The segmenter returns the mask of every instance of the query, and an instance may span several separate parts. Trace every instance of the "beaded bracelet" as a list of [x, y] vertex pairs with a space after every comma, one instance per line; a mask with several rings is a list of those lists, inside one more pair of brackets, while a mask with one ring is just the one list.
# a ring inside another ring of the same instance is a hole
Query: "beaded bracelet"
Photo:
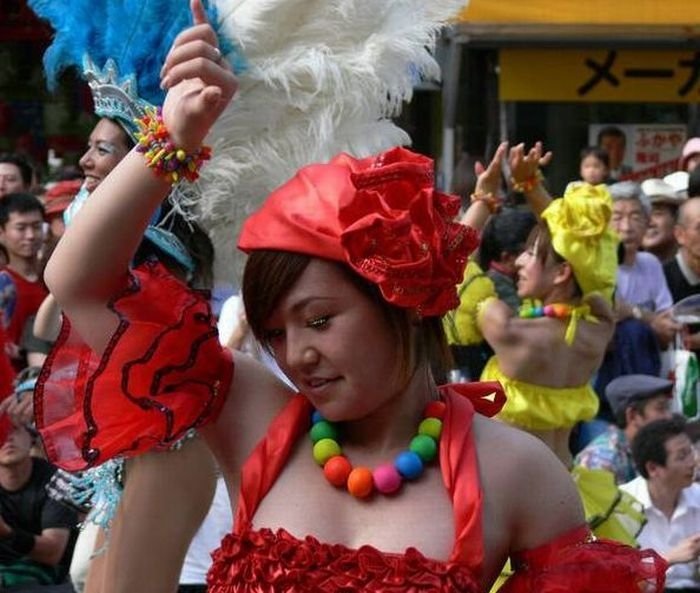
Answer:
[[144, 116], [136, 120], [139, 130], [136, 134], [137, 142], [137, 151], [144, 154], [147, 166], [152, 169], [156, 175], [164, 178], [173, 186], [183, 179], [192, 182], [198, 179], [200, 169], [203, 163], [211, 158], [211, 148], [207, 146], [202, 146], [192, 153], [187, 153], [184, 149], [176, 147], [172, 142], [162, 117], [162, 111], [160, 107], [156, 109], [149, 109]]
[[502, 201], [491, 193], [476, 192], [471, 195], [470, 199], [471, 203], [477, 202], [481, 202], [485, 204], [488, 208], [491, 215], [500, 211], [502, 205]]
[[544, 178], [539, 168], [532, 176], [524, 180], [520, 181], [517, 180], [513, 177], [510, 178], [510, 182], [512, 187], [515, 192], [524, 193], [530, 192], [536, 188]]

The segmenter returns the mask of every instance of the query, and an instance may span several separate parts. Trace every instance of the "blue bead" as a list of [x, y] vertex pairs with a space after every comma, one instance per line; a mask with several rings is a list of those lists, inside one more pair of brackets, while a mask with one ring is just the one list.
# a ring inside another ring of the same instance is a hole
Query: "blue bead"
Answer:
[[543, 317], [544, 315], [544, 308], [542, 307], [535, 307], [534, 310], [534, 316], [537, 317]]
[[312, 424], [314, 424], [324, 419], [323, 418], [323, 417], [319, 411], [315, 410], [314, 410], [311, 418]]
[[405, 479], [410, 480], [417, 478], [423, 473], [424, 465], [419, 455], [412, 451], [403, 451], [396, 456], [394, 463], [395, 467], [397, 470]]

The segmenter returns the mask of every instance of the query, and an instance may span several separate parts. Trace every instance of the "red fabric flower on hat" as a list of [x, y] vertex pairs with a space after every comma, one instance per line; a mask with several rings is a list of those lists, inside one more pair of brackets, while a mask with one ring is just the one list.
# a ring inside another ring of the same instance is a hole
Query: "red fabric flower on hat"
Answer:
[[456, 286], [460, 283], [468, 257], [478, 245], [478, 232], [453, 221], [459, 210], [459, 199], [434, 190], [433, 163], [431, 159], [402, 148], [394, 148], [375, 157], [358, 160], [343, 153], [326, 165], [311, 165], [300, 170], [294, 178], [273, 193], [259, 211], [245, 222], [238, 246], [245, 251], [260, 249], [276, 249], [301, 253], [342, 262], [361, 276], [377, 285], [388, 302], [400, 307], [415, 309], [423, 316], [439, 316], [458, 305]]
[[348, 265], [361, 276], [377, 284], [386, 301], [401, 307], [417, 309], [424, 316], [441, 315], [460, 304], [455, 287], [462, 279], [463, 271], [470, 253], [478, 246], [478, 236], [475, 230], [452, 221], [459, 212], [459, 199], [436, 191], [433, 187], [432, 160], [399, 148], [382, 154], [369, 169], [351, 174], [351, 179], [357, 190], [354, 199], [340, 208], [339, 218], [342, 229], [340, 239]]

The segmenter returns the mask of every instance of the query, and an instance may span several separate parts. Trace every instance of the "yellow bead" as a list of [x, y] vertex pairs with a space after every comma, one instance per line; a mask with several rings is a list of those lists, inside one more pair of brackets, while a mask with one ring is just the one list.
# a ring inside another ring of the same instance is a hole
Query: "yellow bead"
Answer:
[[436, 418], [425, 418], [420, 424], [418, 428], [418, 433], [424, 435], [430, 436], [437, 441], [440, 437], [442, 428], [442, 421]]
[[328, 438], [324, 438], [315, 443], [313, 447], [313, 456], [316, 463], [322, 466], [332, 457], [337, 455], [341, 455], [342, 451], [340, 445], [335, 440]]
[[176, 153], [176, 156], [179, 161], [183, 161], [185, 160], [187, 156], [186, 152], [182, 149], [178, 149]]

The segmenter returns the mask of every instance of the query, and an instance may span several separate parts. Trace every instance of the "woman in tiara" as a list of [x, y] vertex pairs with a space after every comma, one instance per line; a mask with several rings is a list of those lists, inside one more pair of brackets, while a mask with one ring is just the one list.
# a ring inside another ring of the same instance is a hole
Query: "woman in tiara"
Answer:
[[[126, 460], [120, 457], [76, 475], [59, 471], [51, 485], [52, 496], [88, 512], [76, 543], [71, 565], [71, 578], [77, 590], [92, 593], [142, 589], [154, 593], [169, 593], [177, 587], [181, 567], [189, 544], [207, 513], [214, 494], [216, 470], [211, 453], [193, 429], [155, 451]], [[99, 118], [89, 135], [86, 149], [79, 162], [85, 178], [82, 187], [63, 215], [69, 227], [106, 177], [135, 145], [135, 135], [138, 129], [134, 119], [162, 94], [157, 82], [150, 81], [147, 59], [158, 50], [152, 46], [140, 54], [138, 48], [130, 47], [128, 51], [100, 42], [111, 30], [104, 21], [98, 24], [101, 36], [92, 34], [88, 20], [72, 21], [71, 26], [79, 26], [82, 36], [70, 37], [70, 44], [62, 43], [66, 33], [60, 19], [72, 13], [70, 7], [56, 3], [42, 6], [33, 1], [32, 7], [49, 20], [58, 33], [46, 57], [47, 76], [54, 84], [60, 70], [72, 66], [80, 67], [92, 93], [95, 114]], [[167, 201], [152, 216], [129, 265], [133, 267], [152, 259], [157, 260], [194, 289], [210, 289], [212, 282], [213, 249], [207, 235], [195, 222], [185, 220]], [[61, 324], [61, 308], [51, 293], [38, 312], [35, 327], [48, 342], [56, 340]], [[47, 368], [61, 366], [73, 372], [81, 363], [80, 352], [64, 342], [64, 347], [51, 352]], [[161, 523], [158, 532], [139, 528], [146, 520]], [[110, 398], [113, 388], [95, 389], [96, 397]], [[73, 260], [73, 268], [86, 265], [85, 253]], [[109, 55], [119, 56], [123, 62], [117, 63]], [[93, 45], [84, 48], [87, 39]], [[102, 6], [94, 8], [98, 15]], [[167, 46], [160, 55], [166, 56]]]
[[[496, 385], [435, 386], [429, 360], [444, 347], [439, 317], [457, 303], [455, 286], [478, 237], [474, 229], [451, 222], [459, 202], [434, 190], [431, 160], [399, 148], [363, 160], [341, 155], [326, 165], [309, 165], [276, 191], [246, 223], [238, 244], [249, 254], [244, 279], [244, 302], [251, 327], [301, 393], [294, 393], [258, 362], [220, 348], [206, 303], [155, 263], [129, 273], [129, 260], [152, 213], [171, 187], [156, 159], [164, 135], [197, 167], [203, 139], [237, 89], [237, 80], [221, 56], [198, 1], [194, 1], [195, 26], [179, 35], [163, 68], [163, 84], [169, 91], [161, 114], [145, 120], [145, 154], [133, 150], [102, 183], [57, 248], [47, 270], [47, 280], [72, 323], [97, 360], [75, 379], [89, 386], [76, 397], [75, 412], [56, 419], [40, 413], [40, 430], [55, 461], [74, 468], [119, 454], [136, 454], [197, 424], [220, 463], [236, 508], [234, 531], [224, 539], [209, 576], [210, 591], [487, 591], [509, 554], [518, 560], [519, 572], [508, 585], [510, 591], [542, 591], [549, 583], [577, 591], [617, 591], [662, 590], [664, 563], [654, 554], [590, 538], [574, 486], [560, 463], [538, 440], [488, 419], [504, 402]], [[93, 385], [117, 386], [121, 395], [104, 402], [90, 396]], [[89, 259], [79, 271], [70, 265], [79, 252]], [[50, 377], [39, 399], [49, 407]]]

